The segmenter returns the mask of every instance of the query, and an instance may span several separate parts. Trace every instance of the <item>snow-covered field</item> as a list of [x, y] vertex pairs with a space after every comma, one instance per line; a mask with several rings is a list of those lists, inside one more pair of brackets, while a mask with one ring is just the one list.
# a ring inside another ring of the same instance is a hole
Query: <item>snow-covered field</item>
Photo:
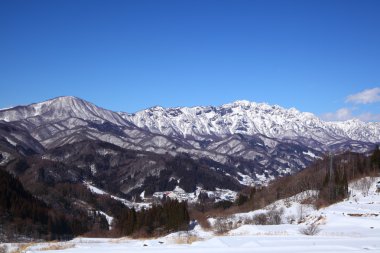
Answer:
[[[65, 243], [37, 244], [29, 247], [27, 252], [41, 252], [40, 248], [65, 248], [53, 252], [80, 253], [93, 253], [108, 252], [112, 253], [131, 252], [179, 252], [184, 253], [199, 252], [216, 253], [233, 252], [330, 252], [380, 252], [380, 193], [376, 191], [375, 184], [380, 178], [372, 178], [366, 190], [366, 182], [361, 181], [355, 184], [350, 184], [351, 196], [344, 201], [320, 210], [315, 210], [311, 206], [298, 204], [301, 200], [316, 193], [314, 192], [306, 192], [285, 200], [281, 200], [271, 205], [265, 210], [259, 210], [248, 213], [235, 215], [229, 219], [237, 224], [245, 224], [240, 221], [260, 213], [275, 209], [282, 209], [282, 225], [242, 225], [221, 236], [216, 236], [210, 231], [203, 231], [198, 225], [193, 231], [176, 233], [160, 238], [145, 240], [135, 240], [127, 238], [113, 239], [102, 239], [80, 238]], [[301, 229], [314, 222], [318, 223], [321, 230], [319, 234], [313, 236], [309, 236], [299, 233]], [[302, 224], [297, 224], [299, 219], [303, 220]]]

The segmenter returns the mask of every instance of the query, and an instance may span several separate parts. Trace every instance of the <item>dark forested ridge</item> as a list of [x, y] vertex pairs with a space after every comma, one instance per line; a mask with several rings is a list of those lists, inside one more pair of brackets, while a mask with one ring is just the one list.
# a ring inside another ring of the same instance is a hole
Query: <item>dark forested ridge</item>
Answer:
[[[81, 212], [75, 213], [75, 219], [73, 215], [68, 215], [54, 209], [25, 190], [19, 180], [4, 170], [0, 170], [0, 235], [1, 241], [19, 241], [25, 239], [45, 239], [49, 240], [58, 239], [69, 239], [86, 233], [90, 236], [101, 236], [114, 235], [123, 236], [128, 235], [149, 236], [163, 234], [175, 231], [187, 229], [189, 222], [189, 215], [187, 209], [187, 203], [174, 200], [166, 199], [163, 203], [155, 205], [151, 208], [138, 211], [129, 208], [123, 205], [107, 196], [97, 198], [93, 195], [89, 195], [78, 186], [65, 184], [57, 185], [55, 191], [59, 191], [64, 195], [75, 196], [91, 203], [95, 208], [106, 210], [117, 218], [114, 224], [114, 229], [110, 233], [108, 225], [103, 216], [94, 210], [86, 214]], [[56, 207], [62, 205], [62, 203], [57, 203]], [[56, 201], [66, 201], [60, 198]]]
[[0, 236], [3, 236], [2, 240], [11, 240], [16, 239], [21, 236], [34, 238], [53, 239], [66, 239], [71, 238], [76, 235], [80, 235], [86, 231], [86, 227], [81, 225], [82, 221], [78, 218], [70, 217], [49, 207], [47, 204], [31, 195], [16, 178], [4, 170], [0, 170]]

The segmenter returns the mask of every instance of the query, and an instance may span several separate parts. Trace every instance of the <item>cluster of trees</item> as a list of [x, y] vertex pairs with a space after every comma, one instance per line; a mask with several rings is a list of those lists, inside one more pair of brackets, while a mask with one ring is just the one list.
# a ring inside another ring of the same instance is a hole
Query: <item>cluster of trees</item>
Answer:
[[348, 196], [348, 182], [367, 176], [373, 176], [380, 172], [380, 151], [377, 147], [371, 156], [367, 156], [363, 154], [348, 152], [331, 157], [327, 156], [323, 159], [317, 161], [312, 165], [296, 174], [286, 177], [277, 179], [267, 186], [257, 189], [250, 189], [246, 190], [246, 196], [248, 196], [247, 205], [243, 205], [248, 209], [256, 209], [261, 208], [279, 199], [286, 198], [307, 190], [319, 190], [319, 195], [315, 205], [320, 206], [328, 205], [340, 201]]
[[160, 235], [180, 230], [186, 230], [190, 220], [186, 202], [179, 202], [176, 200], [172, 200], [168, 199], [160, 205], [155, 205], [149, 209], [144, 209], [140, 211], [136, 211], [135, 209], [127, 209], [122, 212], [115, 225], [120, 235], [132, 235], [145, 236]]
[[[80, 184], [66, 182], [64, 183], [46, 184], [39, 182], [30, 185], [27, 191], [18, 179], [4, 170], [0, 168], [0, 239], [4, 241], [18, 241], [22, 238], [31, 238], [53, 240], [67, 240], [79, 235], [93, 236], [98, 237], [133, 235], [148, 236], [163, 234], [187, 228], [189, 221], [189, 214], [187, 210], [187, 204], [173, 200], [167, 199], [151, 208], [138, 211], [129, 208], [107, 195], [92, 194], [86, 187]], [[100, 210], [114, 217], [114, 224], [108, 224], [105, 216], [96, 210]], [[33, 196], [40, 196], [42, 200]], [[33, 195], [29, 191], [35, 193]]]
[[374, 152], [373, 153], [371, 157], [371, 166], [372, 166], [374, 170], [376, 170], [380, 171], [380, 150], [378, 145], [377, 145]]
[[0, 170], [0, 224], [7, 235], [11, 240], [13, 235], [22, 235], [28, 237], [51, 239], [68, 239], [80, 234], [86, 232], [87, 228], [80, 220], [81, 217], [74, 218], [65, 215], [53, 209], [40, 200], [36, 198], [27, 191], [17, 179], [7, 172], [3, 170]]
[[373, 153], [369, 156], [365, 154], [346, 152], [342, 154], [331, 157], [327, 156], [323, 159], [317, 161], [307, 168], [295, 174], [272, 181], [268, 186], [243, 189], [234, 203], [226, 201], [220, 202], [216, 204], [208, 203], [207, 198], [201, 199], [201, 202], [191, 207], [191, 211], [201, 212], [206, 216], [214, 215], [229, 214], [240, 212], [245, 212], [262, 208], [272, 203], [277, 200], [293, 196], [301, 192], [309, 190], [315, 190], [319, 191], [318, 199], [308, 200], [314, 203], [318, 207], [329, 205], [342, 200], [348, 196], [348, 183], [353, 180], [368, 176], [376, 176], [380, 171], [380, 151], [377, 146]]
[[[328, 169], [322, 186], [319, 190], [319, 204], [329, 204], [334, 203], [340, 201], [348, 196], [348, 186], [347, 169], [343, 165], [342, 160], [340, 163], [336, 163], [333, 161], [333, 157], [330, 157], [330, 169]], [[362, 168], [361, 166], [358, 168]]]

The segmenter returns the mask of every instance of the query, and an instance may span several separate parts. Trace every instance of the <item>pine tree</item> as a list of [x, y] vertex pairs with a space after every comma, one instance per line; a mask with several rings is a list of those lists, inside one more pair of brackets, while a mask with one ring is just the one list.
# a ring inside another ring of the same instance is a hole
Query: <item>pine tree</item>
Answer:
[[376, 170], [380, 170], [380, 150], [378, 145], [376, 145], [376, 147], [371, 157], [371, 167], [375, 169]]

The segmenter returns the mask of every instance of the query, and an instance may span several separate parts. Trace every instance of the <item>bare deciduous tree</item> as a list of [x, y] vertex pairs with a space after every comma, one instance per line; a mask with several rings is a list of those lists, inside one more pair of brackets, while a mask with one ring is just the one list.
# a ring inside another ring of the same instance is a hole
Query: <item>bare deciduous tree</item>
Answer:
[[371, 177], [368, 177], [361, 179], [356, 182], [353, 186], [356, 189], [362, 192], [364, 196], [367, 196], [369, 192], [369, 190], [372, 184], [374, 183], [375, 179]]
[[304, 220], [304, 208], [302, 204], [301, 203], [297, 209], [298, 217], [298, 223], [302, 223]]

